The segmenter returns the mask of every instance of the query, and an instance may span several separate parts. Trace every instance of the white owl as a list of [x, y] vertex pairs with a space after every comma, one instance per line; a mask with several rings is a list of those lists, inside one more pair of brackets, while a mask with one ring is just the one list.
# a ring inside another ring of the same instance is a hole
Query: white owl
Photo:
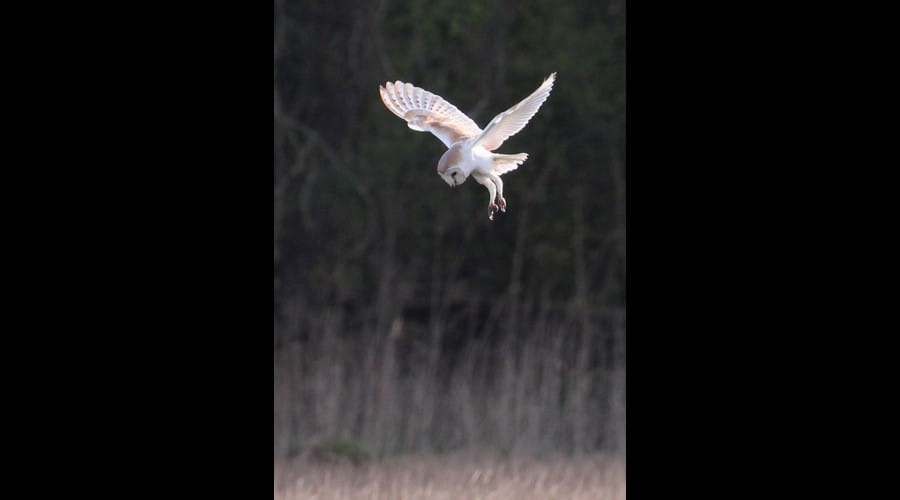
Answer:
[[406, 121], [410, 129], [431, 132], [449, 148], [438, 161], [437, 172], [451, 187], [459, 186], [471, 175], [490, 192], [489, 219], [492, 220], [497, 210], [505, 212], [507, 207], [500, 176], [515, 169], [527, 159], [527, 153], [511, 154], [493, 153], [506, 139], [522, 130], [548, 97], [552, 89], [556, 73], [552, 73], [536, 91], [508, 110], [499, 114], [482, 130], [474, 121], [441, 97], [408, 83], [397, 81], [379, 88], [382, 100], [389, 110]]

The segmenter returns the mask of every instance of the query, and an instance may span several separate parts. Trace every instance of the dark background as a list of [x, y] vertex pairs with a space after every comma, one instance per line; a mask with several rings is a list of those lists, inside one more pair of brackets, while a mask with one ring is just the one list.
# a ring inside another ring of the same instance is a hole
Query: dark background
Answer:
[[[274, 266], [275, 456], [294, 455], [323, 442], [345, 440], [376, 453], [485, 447], [511, 452], [624, 450], [626, 257], [625, 87], [625, 1], [578, 2], [534, 1], [297, 2], [275, 1], [274, 188], [275, 240]], [[482, 125], [532, 92], [553, 71], [558, 79], [550, 98], [524, 130], [503, 144], [502, 153], [528, 152], [528, 162], [503, 178], [509, 210], [488, 221], [484, 188], [472, 181], [452, 192], [434, 171], [445, 148], [432, 134], [414, 132], [382, 105], [377, 87], [387, 81], [406, 80], [444, 97]]]

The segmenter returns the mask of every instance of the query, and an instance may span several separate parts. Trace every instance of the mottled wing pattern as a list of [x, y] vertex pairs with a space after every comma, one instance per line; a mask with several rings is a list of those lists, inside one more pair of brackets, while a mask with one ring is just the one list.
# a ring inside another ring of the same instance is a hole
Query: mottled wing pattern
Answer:
[[449, 148], [453, 143], [479, 135], [482, 131], [473, 120], [461, 112], [458, 108], [437, 95], [408, 83], [397, 81], [379, 87], [381, 97], [386, 107], [392, 112], [407, 122], [409, 128], [418, 131], [428, 131], [437, 137]]
[[533, 117], [550, 94], [555, 80], [556, 73], [552, 73], [535, 92], [511, 108], [495, 117], [486, 127], [476, 142], [489, 151], [496, 150], [509, 137], [519, 132], [529, 121]]

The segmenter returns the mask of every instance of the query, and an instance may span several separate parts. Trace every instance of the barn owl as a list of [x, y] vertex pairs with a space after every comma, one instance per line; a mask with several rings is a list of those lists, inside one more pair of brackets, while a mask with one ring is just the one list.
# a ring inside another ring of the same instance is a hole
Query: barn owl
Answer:
[[552, 89], [556, 73], [552, 73], [536, 91], [508, 110], [499, 114], [482, 130], [474, 121], [441, 97], [408, 83], [398, 81], [379, 86], [381, 98], [389, 110], [406, 121], [409, 128], [416, 131], [431, 132], [448, 148], [438, 162], [437, 173], [451, 188], [461, 185], [470, 175], [479, 183], [486, 187], [489, 193], [489, 220], [493, 220], [497, 211], [505, 212], [507, 208], [500, 176], [518, 168], [528, 157], [527, 153], [509, 154], [492, 153], [507, 139], [522, 130], [548, 97]]

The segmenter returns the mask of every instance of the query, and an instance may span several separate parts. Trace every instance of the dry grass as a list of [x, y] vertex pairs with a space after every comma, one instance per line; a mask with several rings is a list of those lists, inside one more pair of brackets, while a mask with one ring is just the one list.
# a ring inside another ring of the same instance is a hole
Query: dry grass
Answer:
[[369, 326], [338, 310], [331, 312], [306, 311], [285, 331], [308, 332], [308, 337], [278, 346], [274, 353], [274, 456], [289, 456], [329, 439], [344, 438], [357, 442], [378, 456], [455, 449], [499, 449], [514, 453], [620, 451], [625, 449], [625, 388], [626, 384], [624, 311], [594, 311], [537, 302], [493, 308], [486, 323], [475, 308], [453, 314], [453, 322], [440, 318], [424, 323], [398, 316]]
[[465, 455], [419, 457], [408, 456], [360, 466], [345, 464], [315, 464], [304, 461], [275, 462], [275, 500], [323, 499], [445, 499], [450, 500], [467, 499], [541, 499], [585, 499], [598, 500], [625, 499], [625, 469], [623, 459], [600, 455], [592, 455], [575, 458], [515, 459], [503, 460]]

